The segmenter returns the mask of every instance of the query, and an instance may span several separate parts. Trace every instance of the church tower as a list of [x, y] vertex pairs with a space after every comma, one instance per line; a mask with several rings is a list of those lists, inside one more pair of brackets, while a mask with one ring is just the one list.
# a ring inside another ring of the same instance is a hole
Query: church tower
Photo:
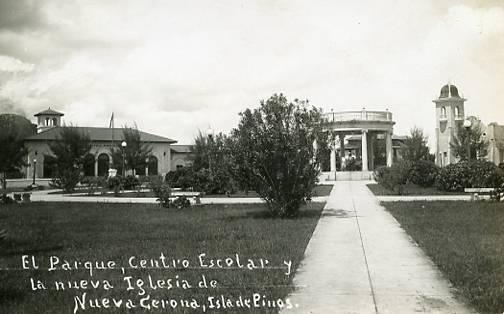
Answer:
[[60, 112], [53, 110], [49, 107], [49, 108], [34, 115], [37, 119], [37, 133], [39, 133], [49, 129], [55, 127], [61, 126], [61, 118], [64, 114]]
[[449, 83], [442, 87], [439, 98], [433, 100], [436, 106], [436, 127], [435, 134], [436, 138], [435, 157], [436, 165], [443, 166], [456, 162], [457, 160], [450, 145], [453, 139], [453, 137], [457, 135], [457, 125], [462, 124], [464, 120], [464, 103], [467, 99], [460, 97], [457, 87]]

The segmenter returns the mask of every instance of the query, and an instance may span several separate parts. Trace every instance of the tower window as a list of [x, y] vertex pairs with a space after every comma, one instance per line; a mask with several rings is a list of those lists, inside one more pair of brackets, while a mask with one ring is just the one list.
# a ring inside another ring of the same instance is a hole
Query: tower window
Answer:
[[446, 117], [446, 107], [442, 107], [441, 110], [441, 117]]

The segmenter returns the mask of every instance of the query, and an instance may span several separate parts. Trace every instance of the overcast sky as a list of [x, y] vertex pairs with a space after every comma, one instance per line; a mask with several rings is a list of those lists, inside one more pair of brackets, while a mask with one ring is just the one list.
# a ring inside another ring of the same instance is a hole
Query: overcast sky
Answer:
[[385, 0], [349, 1], [333, 1], [263, 0], [259, 1], [221, 0], [201, 1], [113, 0], [0, 0], [0, 112], [17, 112], [33, 119], [33, 114], [48, 107], [64, 112], [66, 121], [81, 126], [108, 126], [111, 113], [115, 113], [115, 127], [136, 122], [140, 129], [175, 139], [184, 144], [191, 143], [198, 129], [205, 130], [210, 126], [217, 131], [228, 132], [238, 121], [238, 113], [277, 92], [283, 92], [289, 99], [302, 98], [325, 110], [384, 110], [388, 108], [394, 115], [396, 134], [407, 134], [413, 124], [423, 128], [433, 142], [435, 124], [433, 99], [439, 95], [440, 88], [450, 80], [467, 99], [466, 113], [479, 116], [484, 122], [504, 122], [504, 1]]

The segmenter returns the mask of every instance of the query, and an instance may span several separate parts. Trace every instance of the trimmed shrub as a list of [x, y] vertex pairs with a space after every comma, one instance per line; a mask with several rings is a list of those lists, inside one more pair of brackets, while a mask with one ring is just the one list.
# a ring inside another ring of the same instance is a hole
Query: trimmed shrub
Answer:
[[362, 171], [362, 161], [354, 158], [351, 158], [346, 160], [345, 169], [345, 171]]
[[132, 175], [127, 175], [126, 177], [122, 179], [122, 182], [124, 189], [131, 190], [135, 190], [138, 185], [140, 185], [140, 180], [136, 177]]
[[157, 199], [156, 201], [159, 202], [160, 206], [167, 208], [169, 208], [172, 202], [170, 198], [171, 196], [171, 189], [169, 185], [165, 183], [157, 184], [156, 182], [152, 187], [152, 189]]
[[378, 183], [382, 183], [384, 177], [389, 170], [390, 169], [386, 166], [380, 166], [376, 168], [373, 173], [374, 180]]
[[195, 180], [195, 175], [194, 171], [192, 167], [184, 167], [174, 170], [176, 171], [171, 171], [166, 174], [166, 181], [170, 186], [180, 188], [183, 190], [188, 190], [194, 188]]
[[112, 189], [114, 190], [114, 194], [115, 196], [119, 196], [119, 193], [122, 188], [122, 180], [120, 176], [116, 176], [112, 177], [109, 177], [107, 180], [108, 187], [111, 191]]
[[487, 161], [476, 160], [472, 161], [462, 161], [455, 164], [451, 164], [441, 169], [436, 178], [436, 187], [441, 190], [446, 191], [462, 191], [466, 188], [472, 188], [499, 187], [503, 182], [504, 178], [503, 171], [492, 163]]
[[191, 206], [189, 199], [188, 200], [186, 196], [180, 196], [178, 197], [172, 201], [172, 206], [178, 209], [187, 208]]
[[180, 188], [183, 190], [190, 190], [188, 189], [204, 192], [208, 194], [221, 194], [234, 193], [236, 190], [236, 183], [231, 177], [228, 171], [222, 170], [221, 168], [213, 169], [211, 172], [209, 169], [203, 168], [195, 172], [192, 167], [185, 167], [169, 172], [166, 176], [166, 181], [170, 186]]
[[0, 195], [0, 204], [12, 204], [17, 202], [12, 198], [9, 196], [5, 194], [1, 194], [3, 195]]
[[65, 169], [58, 171], [57, 177], [52, 179], [51, 186], [63, 189], [65, 193], [73, 193], [75, 190], [75, 188], [81, 179], [80, 169], [76, 168], [71, 168], [69, 169]]
[[90, 195], [94, 195], [95, 193], [103, 188], [107, 188], [107, 179], [104, 177], [86, 177], [81, 180], [81, 184], [85, 184], [87, 186], [88, 190], [87, 194]]
[[437, 175], [439, 171], [439, 169], [434, 162], [425, 160], [418, 160], [411, 165], [409, 176], [409, 181], [417, 185], [424, 187], [430, 187], [435, 184]]
[[375, 170], [374, 175], [376, 181], [384, 187], [401, 195], [404, 193], [404, 187], [409, 181], [409, 177], [411, 168], [411, 164], [406, 161], [398, 161], [390, 167], [379, 167]]

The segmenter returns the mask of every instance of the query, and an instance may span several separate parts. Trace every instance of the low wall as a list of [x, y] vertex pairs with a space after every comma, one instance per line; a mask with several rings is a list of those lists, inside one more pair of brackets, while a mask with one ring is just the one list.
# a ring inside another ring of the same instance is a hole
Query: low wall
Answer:
[[360, 181], [373, 180], [373, 171], [337, 171], [335, 172], [322, 172], [319, 177], [319, 182], [328, 181]]
[[[7, 187], [10, 188], [24, 188], [32, 184], [33, 183], [33, 179], [7, 179]], [[49, 183], [50, 183], [52, 179], [48, 179], [36, 178], [35, 183], [40, 186], [44, 186], [49, 187]]]

